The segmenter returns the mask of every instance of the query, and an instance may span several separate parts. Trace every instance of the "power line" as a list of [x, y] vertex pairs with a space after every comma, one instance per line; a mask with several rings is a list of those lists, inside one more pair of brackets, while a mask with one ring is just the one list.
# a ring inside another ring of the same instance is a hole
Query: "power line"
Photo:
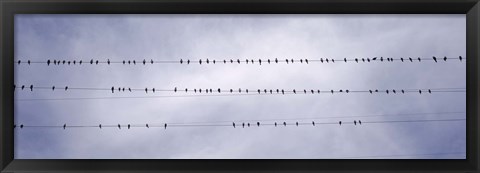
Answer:
[[155, 60], [151, 59], [135, 60], [130, 60], [110, 61], [110, 59], [104, 60], [93, 59], [87, 60], [67, 60], [49, 59], [45, 61], [17, 60], [16, 64], [29, 64], [27, 65], [36, 64], [46, 64], [47, 66], [54, 65], [95, 65], [104, 64], [111, 65], [115, 64], [130, 65], [167, 64], [200, 64], [198, 65], [207, 64], [260, 64], [258, 65], [267, 64], [276, 64], [280, 63], [289, 64], [301, 64], [318, 63], [353, 62], [358, 63], [381, 62], [423, 62], [421, 61], [445, 62], [448, 60], [457, 60], [461, 61], [467, 59], [460, 56], [457, 58], [449, 58], [445, 56], [443, 58], [432, 56], [432, 58], [420, 58], [422, 57], [412, 58], [411, 57], [405, 58], [402, 57], [398, 58], [394, 58], [388, 57], [384, 58], [382, 57], [362, 58], [348, 58], [339, 59], [329, 58], [307, 59], [280, 58], [264, 59], [250, 58], [216, 59], [210, 59], [208, 58], [195, 60], [185, 59], [181, 59], [176, 61], [166, 60]]
[[[122, 129], [122, 127], [128, 129], [136, 127], [139, 128], [163, 128], [165, 129], [173, 127], [224, 127], [239, 128], [262, 127], [266, 126], [283, 127], [287, 127], [310, 126], [333, 125], [340, 125], [338, 126], [347, 125], [361, 126], [364, 124], [369, 124], [392, 123], [415, 123], [438, 122], [445, 122], [464, 121], [467, 119], [423, 119], [419, 120], [400, 120], [368, 121], [355, 120], [351, 121], [325, 122], [317, 122], [313, 121], [306, 123], [302, 122], [288, 123], [285, 121], [281, 122], [267, 123], [261, 123], [259, 122], [250, 124], [250, 123], [240, 122], [229, 124], [170, 124], [166, 123], [162, 124], [120, 124], [115, 125], [109, 124], [104, 125], [100, 124], [96, 125], [67, 125], [67, 124], [56, 126], [58, 125], [28, 125], [20, 124], [19, 127], [20, 129], [27, 128], [64, 128], [62, 129], [71, 128], [115, 128]], [[13, 128], [17, 128], [16, 123]]]

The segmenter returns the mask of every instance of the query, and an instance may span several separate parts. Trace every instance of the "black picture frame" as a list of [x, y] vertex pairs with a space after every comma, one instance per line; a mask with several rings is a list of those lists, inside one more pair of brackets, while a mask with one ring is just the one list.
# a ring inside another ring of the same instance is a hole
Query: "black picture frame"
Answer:
[[[330, 0], [255, 0], [248, 1], [228, 0], [115, 0], [94, 1], [90, 0], [1, 0], [0, 5], [1, 18], [0, 22], [1, 32], [0, 53], [1, 51], [0, 66], [1, 86], [0, 93], [0, 172], [83, 172], [87, 171], [142, 172], [211, 172], [215, 171], [242, 172], [329, 172], [333, 171], [344, 172], [368, 172], [372, 171], [407, 172], [479, 172], [479, 116], [478, 111], [479, 83], [478, 79], [480, 30], [480, 5], [478, 0]], [[378, 159], [358, 160], [345, 159], [339, 160], [285, 160], [281, 159], [273, 160], [178, 160], [117, 160], [113, 159], [97, 160], [58, 160], [54, 159], [44, 160], [14, 159], [13, 132], [13, 93], [10, 89], [14, 80], [14, 14], [83, 14], [145, 14], [149, 13], [172, 14], [205, 14], [209, 13], [216, 14], [314, 14], [318, 13], [343, 14], [466, 14], [467, 32], [467, 89], [467, 116], [466, 127], [467, 141], [466, 152], [467, 159], [463, 160], [399, 160], [395, 159], [383, 160]]]

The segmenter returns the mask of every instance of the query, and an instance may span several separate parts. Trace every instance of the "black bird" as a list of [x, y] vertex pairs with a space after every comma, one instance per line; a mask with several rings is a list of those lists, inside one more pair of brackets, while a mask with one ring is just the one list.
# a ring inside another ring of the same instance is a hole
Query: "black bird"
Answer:
[[288, 64], [289, 63], [288, 59], [285, 59], [286, 63]]
[[203, 92], [202, 91], [202, 89], [199, 89], [199, 93]]
[[232, 123], [234, 128], [235, 128], [235, 123], [234, 122]]
[[[128, 64], [131, 64], [131, 62], [132, 61], [128, 60]], [[92, 61], [91, 60], [91, 62], [92, 62]]]
[[187, 60], [187, 64], [191, 63], [190, 62], [190, 60]]
[[264, 89], [264, 93], [267, 93], [267, 89]]
[[447, 59], [446, 55], [444, 58], [444, 61], [448, 60]]
[[[133, 64], [136, 65], [136, 61], [134, 60], [133, 59]], [[97, 61], [98, 63], [98, 60]]]
[[311, 90], [311, 93], [314, 94], [314, 90]]
[[298, 126], [298, 122], [296, 122], [296, 126]]
[[372, 94], [372, 90], [369, 90], [370, 94]]
[[49, 60], [47, 60], [47, 63], [48, 67], [51, 61]]
[[317, 93], [320, 93], [320, 90], [317, 90]]
[[278, 59], [276, 57], [275, 59], [275, 63], [278, 63]]
[[421, 58], [419, 57], [417, 58], [419, 62], [421, 62]]
[[63, 127], [64, 131], [66, 127], [66, 124], [64, 124]]
[[362, 58], [362, 62], [365, 62], [365, 60], [366, 59]]
[[403, 56], [402, 58], [400, 58], [403, 63], [404, 61]]
[[404, 90], [403, 89], [401, 90], [402, 94], [404, 94]]
[[[111, 60], [107, 59], [107, 64], [110, 65], [110, 61]], [[144, 59], [144, 61], [145, 61], [145, 60]]]
[[183, 64], [183, 60], [181, 58], [180, 60], [180, 64]]
[[114, 87], [112, 85], [111, 92], [114, 93]]
[[421, 90], [419, 90], [420, 95], [421, 94]]
[[462, 57], [460, 56], [459, 55], [459, 60], [462, 61]]
[[332, 89], [331, 91], [332, 95], [334, 92]]
[[296, 94], [296, 90], [294, 89], [293, 88], [293, 93]]
[[209, 63], [209, 59], [207, 57], [206, 62], [208, 65]]
[[248, 89], [246, 89], [246, 93], [248, 93]]
[[194, 90], [195, 94], [197, 91], [195, 88]]
[[270, 59], [267, 59], [267, 61], [270, 65]]
[[131, 88], [128, 88], [129, 92], [131, 92]]
[[247, 126], [250, 127], [250, 123], [247, 123]]
[[394, 93], [396, 93], [396, 91], [394, 90], [391, 91]]
[[125, 90], [124, 86], [122, 89], [122, 92], [126, 91]]
[[146, 60], [145, 59], [142, 61], [143, 65], [146, 65]]
[[73, 62], [74, 66], [76, 64], [76, 60], [74, 60]]
[[361, 120], [358, 120], [358, 121], [361, 126]]
[[145, 92], [148, 93], [148, 88], [145, 88]]
[[389, 90], [386, 90], [386, 93], [389, 94]]
[[260, 89], [257, 90], [258, 92], [259, 95], [261, 92], [261, 90]]
[[155, 93], [155, 88], [152, 89], [153, 93]]
[[341, 123], [343, 122], [339, 121], [339, 125], [343, 124]]
[[68, 86], [65, 86], [65, 91], [69, 90], [68, 89]]
[[[57, 65], [57, 61], [55, 60], [53, 61], [54, 65]], [[48, 65], [48, 60], [47, 63]]]
[[146, 124], [146, 127], [149, 128], [149, 126], [150, 125]]
[[312, 120], [312, 125], [315, 126], [315, 122], [313, 121]]
[[238, 91], [238, 93], [241, 93], [241, 88], [239, 88]]
[[[237, 63], [240, 64], [240, 60], [238, 59], [237, 58]], [[270, 60], [267, 61], [270, 63]]]
[[259, 127], [260, 126], [260, 122], [257, 122], [257, 126]]
[[165, 130], [167, 127], [167, 123], [165, 123], [164, 126]]
[[375, 92], [378, 92], [378, 89], [376, 89]]
[[308, 93], [307, 92], [304, 88], [304, 94]]
[[378, 57], [374, 57], [373, 59], [372, 57], [372, 60], [376, 60], [377, 58]]
[[327, 57], [326, 60], [327, 64], [329, 61]]
[[356, 58], [355, 59], [355, 60], [358, 64], [358, 59]]
[[261, 59], [259, 59], [259, 63], [261, 66]]
[[305, 61], [308, 65], [308, 59], [305, 59]]
[[412, 63], [413, 61], [411, 57], [410, 56], [409, 59]]
[[300, 62], [303, 63], [303, 59], [300, 59]]
[[64, 59], [62, 63], [65, 64], [66, 61]]
[[230, 89], [230, 93], [234, 92], [233, 91], [233, 89]]
[[344, 62], [347, 62], [347, 60], [348, 59], [344, 58]]
[[242, 128], [246, 127], [245, 126], [245, 123], [242, 123]]
[[98, 65], [99, 61], [97, 59], [96, 61], [96, 65]]
[[152, 58], [150, 62], [151, 62], [152, 65], [154, 62]]
[[128, 123], [127, 128], [130, 129], [130, 124], [129, 125]]
[[286, 126], [287, 125], [286, 122], [283, 122], [283, 125]]
[[188, 91], [188, 89], [186, 87], [185, 90], [186, 94]]
[[367, 61], [370, 62], [370, 60], [371, 59], [367, 58]]
[[349, 90], [346, 90], [346, 93], [349, 93]]
[[216, 60], [213, 60], [213, 64], [217, 63], [216, 62]]
[[125, 65], [125, 60], [123, 60], [123, 64]]
[[21, 88], [23, 91], [25, 87], [23, 84]]
[[80, 66], [82, 64], [82, 60], [80, 60], [79, 62]]
[[323, 64], [323, 58], [322, 58], [320, 60]]
[[434, 56], [433, 55], [433, 59], [436, 63], [437, 62], [437, 58]]
[[33, 85], [30, 85], [30, 90], [33, 91]]
[[230, 62], [233, 63], [233, 61], [234, 60], [230, 59]]
[[174, 90], [174, 92], [177, 92], [177, 87], [175, 87]]
[[21, 123], [20, 128], [23, 128], [25, 126], [22, 124]]
[[428, 91], [431, 95], [431, 90], [429, 89], [428, 90]]
[[16, 128], [16, 125], [14, 123], [13, 127]]
[[221, 89], [219, 87], [217, 91], [219, 92], [217, 93], [221, 93]]
[[284, 90], [282, 89], [281, 91], [284, 96]]
[[202, 63], [201, 58], [199, 61], [200, 66]]
[[18, 60], [18, 64], [22, 63], [21, 62], [21, 60]]
[[291, 63], [294, 63], [294, 59], [291, 59]]
[[380, 57], [380, 59], [383, 63], [383, 57]]
[[279, 89], [276, 89], [276, 93], [279, 94]]
[[118, 128], [121, 129], [121, 125], [119, 124], [118, 123]]
[[277, 123], [276, 122], [274, 123], [275, 127], [277, 127]]
[[100, 130], [102, 127], [102, 125], [100, 123], [99, 126]]

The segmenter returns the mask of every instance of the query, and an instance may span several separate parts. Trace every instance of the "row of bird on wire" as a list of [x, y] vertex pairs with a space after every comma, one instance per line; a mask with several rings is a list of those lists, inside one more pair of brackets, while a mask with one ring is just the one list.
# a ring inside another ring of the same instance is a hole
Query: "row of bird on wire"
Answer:
[[[288, 123], [284, 121], [283, 123], [279, 123], [275, 122], [272, 124], [261, 124], [260, 122], [252, 123], [253, 124], [243, 122], [238, 124], [234, 122], [233, 121], [231, 125], [179, 125], [177, 124], [169, 125], [174, 127], [191, 126], [231, 126], [234, 128], [240, 127], [245, 128], [257, 126], [257, 127], [264, 126], [275, 126], [273, 127], [281, 126], [285, 127], [288, 125], [298, 126], [305, 125], [309, 125], [316, 126], [316, 124], [320, 124], [313, 121], [310, 123], [299, 123], [298, 121], [294, 123], [288, 124]], [[62, 126], [25, 126], [21, 124], [20, 123], [19, 128], [23, 129], [25, 127], [63, 127], [63, 129], [65, 129], [69, 127], [75, 128], [82, 127], [97, 127], [101, 129], [103, 127], [115, 127], [119, 129], [123, 129], [121, 124], [113, 125], [104, 125], [100, 124], [97, 126], [67, 126], [67, 123]], [[144, 127], [148, 128], [153, 127], [163, 127], [165, 130], [169, 126], [167, 122], [162, 125], [151, 125], [147, 124], [141, 125], [136, 124], [134, 125], [129, 124], [125, 125], [123, 125], [123, 127], [129, 129], [133, 127]], [[363, 121], [359, 120], [353, 120], [355, 121], [349, 123], [347, 122], [338, 121], [339, 126], [340, 125], [345, 124], [361, 125]], [[15, 123], [14, 128], [17, 128], [17, 125]], [[333, 124], [331, 123], [322, 123], [325, 124]]]
[[[228, 64], [226, 63], [235, 64], [239, 64], [243, 63], [248, 64], [257, 64], [261, 65], [266, 63], [271, 64], [275, 63], [276, 64], [284, 62], [287, 64], [302, 63], [308, 64], [311, 62], [329, 63], [330, 62], [335, 63], [335, 61], [340, 62], [344, 62], [355, 61], [356, 63], [363, 62], [372, 62], [377, 61], [384, 62], [384, 57], [373, 57], [372, 59], [368, 58], [336, 59], [331, 58], [309, 59], [285, 59], [279, 60], [278, 58], [272, 59], [257, 59], [259, 60], [250, 59], [240, 60], [242, 59], [218, 60], [203, 59], [193, 60], [187, 59], [185, 60], [181, 59], [177, 61], [154, 61], [153, 59], [149, 60], [144, 59], [143, 61], [130, 60], [114, 61], [110, 61], [110, 59], [103, 61], [91, 59], [90, 61], [76, 60], [52, 60], [48, 59], [47, 61], [34, 61], [28, 60], [26, 61], [18, 60], [17, 63], [19, 65], [23, 63], [30, 65], [31, 64], [47, 64], [48, 67], [50, 64], [57, 65], [74, 65], [91, 64], [89, 65], [108, 64], [106, 65], [115, 64], [131, 65], [142, 64], [144, 65], [149, 64], [161, 64], [170, 63], [189, 64], [193, 63], [204, 64]], [[434, 56], [431, 59], [427, 58], [419, 58], [421, 57], [414, 58], [408, 57], [410, 58], [385, 58], [386, 62], [392, 62], [395, 60], [401, 62], [412, 62], [416, 61], [421, 62], [422, 60], [431, 61], [437, 62], [442, 60], [446, 61], [449, 59], [457, 59], [461, 61], [463, 60], [462, 55], [457, 58], [448, 58], [445, 56], [442, 58], [438, 58]]]
[[116, 87], [112, 86], [111, 88], [69, 88], [68, 86], [57, 88], [56, 86], [48, 87], [34, 87], [33, 85], [27, 86], [23, 85], [19, 86], [13, 85], [14, 92], [17, 87], [22, 90], [26, 89], [32, 91], [35, 89], [46, 89], [54, 91], [59, 89], [64, 91], [71, 90], [108, 90], [112, 93], [129, 91], [127, 92], [138, 91], [148, 93], [149, 91], [153, 93], [158, 92], [183, 92], [188, 93], [189, 91], [195, 93], [230, 93], [241, 94], [242, 92], [247, 93], [270, 94], [309, 94], [332, 93], [330, 94], [339, 93], [348, 93], [352, 92], [357, 93], [381, 93], [385, 92], [386, 94], [393, 93], [393, 94], [400, 93], [407, 93], [418, 92], [420, 95], [423, 92], [433, 93], [431, 92], [461, 92], [465, 90], [464, 88], [428, 89], [396, 89], [398, 90], [392, 89], [380, 90], [376, 89], [364, 90], [357, 90], [351, 91], [347, 89], [345, 90], [330, 90], [308, 89], [298, 90], [294, 89], [290, 90], [280, 89], [264, 89], [250, 90], [246, 89], [242, 90], [241, 88], [237, 89], [222, 90], [221, 88], [215, 89], [190, 89], [186, 88], [181, 90], [176, 87], [173, 90], [163, 89], [148, 88], [142, 89], [126, 87]]

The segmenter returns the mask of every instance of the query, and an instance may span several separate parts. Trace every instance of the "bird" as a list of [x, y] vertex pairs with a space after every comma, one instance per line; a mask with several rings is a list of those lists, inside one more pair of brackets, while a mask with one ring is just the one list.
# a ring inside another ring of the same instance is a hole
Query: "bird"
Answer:
[[276, 88], [276, 92], [278, 95], [280, 90], [278, 88], [277, 90]]
[[296, 126], [298, 126], [298, 122], [296, 122]]
[[356, 58], [355, 59], [355, 60], [358, 64], [358, 59]]
[[248, 93], [248, 89], [246, 89], [246, 93]]
[[[107, 59], [107, 64], [110, 65], [110, 61], [111, 60]], [[145, 60], [143, 61], [145, 62]], [[144, 64], [145, 64], [146, 63], [144, 63]]]
[[221, 93], [221, 89], [219, 87], [217, 91], [219, 92], [217, 93]]
[[433, 59], [436, 63], [437, 62], [437, 58], [434, 56], [433, 55]]
[[65, 86], [65, 91], [69, 90], [68, 89], [68, 86]]
[[365, 60], [366, 59], [362, 58], [362, 62], [365, 62]]
[[209, 59], [207, 57], [206, 62], [208, 65], [209, 63]]
[[[128, 64], [131, 64], [131, 62], [132, 61], [128, 60]], [[92, 60], [91, 63], [92, 65]]]
[[358, 120], [358, 121], [361, 126], [361, 120]]
[[234, 92], [233, 91], [233, 89], [230, 89], [230, 93]]
[[420, 95], [421, 94], [421, 90], [419, 90]]
[[114, 93], [114, 87], [112, 85], [111, 92]]
[[320, 93], [320, 90], [317, 90], [317, 93]]
[[349, 90], [346, 90], [346, 93], [349, 93]]
[[247, 123], [247, 126], [250, 127], [250, 123]]
[[145, 92], [148, 93], [148, 88], [145, 88]]
[[401, 90], [402, 94], [404, 94], [404, 90], [403, 89]]
[[314, 94], [314, 90], [312, 88], [311, 93]]
[[275, 59], [275, 63], [278, 63], [278, 59], [276, 57]]
[[378, 92], [378, 89], [376, 89], [375, 92]]
[[274, 123], [275, 127], [277, 126], [277, 122]]
[[419, 57], [417, 58], [419, 62], [421, 62], [421, 58]]
[[372, 94], [372, 90], [369, 90], [370, 94]]
[[25, 87], [23, 84], [21, 88], [23, 91]]
[[235, 129], [235, 123], [233, 122], [232, 124]]
[[294, 63], [294, 59], [291, 59], [291, 63]]
[[339, 121], [339, 125], [343, 124], [341, 123], [343, 122]]
[[127, 128], [130, 129], [130, 124], [129, 125], [128, 123]]
[[102, 127], [102, 125], [100, 123], [99, 126], [100, 130]]
[[33, 91], [33, 85], [30, 85], [30, 90]]
[[371, 59], [375, 61], [377, 58], [378, 57], [375, 57]]
[[154, 62], [152, 58], [150, 62], [152, 63], [150, 64], [154, 64]]
[[286, 122], [283, 122], [283, 125], [286, 126], [287, 125]]
[[303, 63], [303, 59], [300, 59], [300, 62]]
[[348, 59], [344, 58], [344, 62], [347, 62], [347, 60]]
[[402, 56], [401, 58], [400, 58], [403, 63], [404, 61], [403, 57]]
[[20, 128], [23, 128], [25, 126], [22, 124], [21, 123]]
[[49, 66], [51, 61], [49, 60], [47, 60], [47, 66]]
[[[57, 60], [53, 60], [53, 64], [56, 65], [57, 65]], [[48, 60], [47, 63], [48, 65]]]
[[21, 62], [21, 60], [18, 60], [18, 64], [22, 63]]
[[327, 57], [326, 60], [327, 64], [329, 61]]
[[320, 59], [321, 63], [323, 63], [323, 58]]
[[174, 92], [177, 92], [177, 87], [175, 87], [174, 90]]
[[386, 93], [389, 94], [389, 90], [386, 90]]
[[125, 60], [122, 61], [125, 66]]
[[63, 127], [64, 131], [66, 127], [66, 124], [64, 124]]
[[180, 64], [183, 64], [183, 60], [181, 58], [180, 60]]
[[197, 91], [195, 88], [194, 90], [195, 94]]
[[202, 60], [200, 58], [199, 62], [200, 66], [202, 64]]
[[288, 64], [289, 63], [288, 59], [285, 59], [286, 63]]
[[129, 92], [133, 91], [131, 89], [131, 88], [128, 88]]
[[190, 60], [187, 60], [187, 64], [191, 63], [190, 62]]
[[264, 89], [264, 93], [267, 93], [267, 89]]
[[358, 124], [357, 123], [355, 119], [354, 121], [354, 125]]
[[[98, 65], [99, 61], [97, 59], [96, 61], [96, 65]], [[63, 62], [65, 62], [64, 60]], [[134, 62], [135, 62], [135, 61], [134, 60]]]
[[260, 89], [257, 90], [258, 94], [262, 93], [261, 92]]
[[[133, 64], [136, 65], [136, 61], [134, 60], [133, 59]], [[98, 61], [97, 60], [97, 62], [98, 62]]]
[[312, 120], [312, 125], [315, 126], [315, 122], [313, 121]]
[[164, 124], [164, 129], [168, 128], [167, 127], [167, 123]]
[[149, 128], [149, 126], [150, 125], [146, 124], [146, 127]]
[[199, 93], [203, 92], [202, 91], [202, 89], [199, 89]]
[[74, 60], [73, 62], [74, 66], [76, 64], [76, 60]]
[[392, 92], [395, 94], [396, 92], [393, 88]]
[[332, 95], [334, 92], [332, 89], [331, 91]]
[[[237, 58], [237, 63], [240, 64], [240, 60], [238, 59]], [[267, 61], [270, 63], [270, 60]]]
[[293, 93], [296, 94], [296, 90], [294, 89], [293, 88]]
[[152, 89], [153, 93], [155, 93], [155, 88]]
[[217, 63], [216, 62], [216, 60], [213, 60], [213, 64]]
[[412, 63], [413, 61], [411, 57], [410, 56], [409, 59]]
[[259, 127], [260, 126], [260, 122], [257, 122], [257, 126]]
[[308, 64], [309, 63], [307, 58], [306, 60], [305, 58], [305, 62]]
[[267, 61], [270, 65], [270, 59], [267, 59]]
[[118, 128], [121, 129], [121, 125], [119, 124], [118, 123]]
[[233, 61], [234, 60], [230, 59], [230, 63], [233, 63]]
[[124, 86], [122, 89], [122, 92], [126, 91], [125, 90]]
[[261, 59], [259, 59], [259, 63], [261, 66]]
[[428, 91], [431, 95], [431, 90], [429, 89], [428, 90]]
[[246, 127], [245, 126], [245, 123], [242, 123], [242, 128]]
[[16, 125], [14, 123], [13, 127], [16, 128]]
[[459, 60], [462, 61], [462, 56], [459, 56]]
[[448, 60], [447, 59], [446, 55], [445, 57], [444, 55], [444, 61]]
[[82, 60], [80, 60], [79, 62], [80, 66], [82, 64]]
[[281, 93], [282, 91], [282, 95], [284, 95], [284, 90], [282, 88]]
[[304, 94], [308, 93], [307, 92], [304, 88]]

